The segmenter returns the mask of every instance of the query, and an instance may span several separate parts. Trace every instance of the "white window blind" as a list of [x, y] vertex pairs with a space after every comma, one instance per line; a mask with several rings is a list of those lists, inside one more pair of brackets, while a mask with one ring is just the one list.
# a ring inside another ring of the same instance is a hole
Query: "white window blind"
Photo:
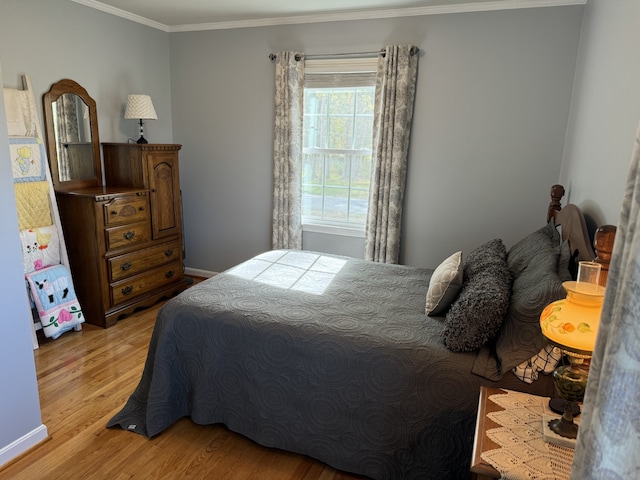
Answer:
[[304, 140], [302, 178], [302, 205], [303, 225], [332, 228], [349, 228], [364, 232], [371, 170], [371, 152], [377, 59], [373, 58], [305, 60]]

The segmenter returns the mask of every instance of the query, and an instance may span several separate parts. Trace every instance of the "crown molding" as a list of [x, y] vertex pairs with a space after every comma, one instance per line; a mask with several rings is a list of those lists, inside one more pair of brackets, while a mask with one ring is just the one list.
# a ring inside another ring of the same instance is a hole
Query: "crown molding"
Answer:
[[580, 5], [585, 5], [588, 0], [497, 0], [485, 2], [392, 9], [372, 10], [279, 17], [192, 24], [169, 26], [129, 12], [110, 6], [96, 0], [71, 0], [71, 1], [160, 30], [170, 33], [177, 32], [245, 28], [344, 21], [362, 20], [448, 14], [549, 7]]
[[167, 32], [170, 32], [170, 27], [166, 25], [132, 13], [105, 4], [96, 0], [70, 0], [73, 2], [123, 18], [144, 25]]

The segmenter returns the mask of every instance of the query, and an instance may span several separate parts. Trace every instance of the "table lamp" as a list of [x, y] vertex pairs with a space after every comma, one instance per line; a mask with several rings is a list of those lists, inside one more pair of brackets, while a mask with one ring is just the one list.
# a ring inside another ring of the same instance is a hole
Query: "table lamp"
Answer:
[[563, 282], [563, 286], [567, 293], [567, 297], [549, 304], [543, 311], [540, 318], [540, 324], [543, 335], [569, 358], [569, 365], [558, 366], [553, 373], [554, 384], [561, 398], [566, 401], [562, 418], [549, 421], [549, 428], [560, 436], [573, 439], [577, 437], [578, 426], [573, 420], [576, 403], [582, 401], [585, 393], [588, 375], [588, 368], [583, 361], [590, 358], [594, 348], [601, 314], [605, 288], [599, 285], [599, 280], [601, 265], [595, 262], [579, 262], [577, 281]]
[[149, 142], [144, 138], [143, 131], [143, 119], [156, 119], [158, 118], [151, 99], [149, 95], [133, 94], [128, 96], [124, 117], [126, 119], [139, 119], [140, 131], [140, 137], [137, 141], [138, 144], [146, 144]]

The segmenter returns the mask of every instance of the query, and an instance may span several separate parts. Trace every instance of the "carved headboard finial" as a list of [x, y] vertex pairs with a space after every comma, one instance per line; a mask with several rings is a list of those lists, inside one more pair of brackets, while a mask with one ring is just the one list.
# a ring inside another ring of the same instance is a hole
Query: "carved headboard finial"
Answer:
[[571, 256], [578, 254], [578, 260], [593, 261], [602, 264], [599, 284], [606, 287], [610, 260], [616, 233], [616, 227], [612, 225], [603, 225], [596, 230], [593, 239], [589, 238], [589, 234], [584, 216], [579, 207], [568, 203], [563, 209], [560, 202], [565, 193], [563, 185], [556, 184], [551, 187], [551, 201], [548, 207], [547, 223], [554, 217], [556, 225], [562, 225], [562, 240], [568, 240]]
[[594, 261], [601, 264], [601, 271], [599, 279], [599, 285], [606, 286], [610, 261], [617, 228], [612, 225], [603, 225], [596, 230], [594, 237], [594, 246], [596, 257]]
[[563, 186], [559, 184], [551, 186], [551, 193], [550, 191], [551, 201], [548, 208], [547, 221], [548, 222], [555, 216], [555, 212], [561, 210], [561, 205], [560, 201], [565, 194], [565, 190]]

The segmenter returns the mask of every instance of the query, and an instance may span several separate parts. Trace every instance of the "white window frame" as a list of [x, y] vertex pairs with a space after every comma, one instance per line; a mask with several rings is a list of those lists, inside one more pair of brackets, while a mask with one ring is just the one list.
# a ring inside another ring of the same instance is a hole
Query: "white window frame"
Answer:
[[[369, 58], [317, 59], [311, 59], [305, 60], [305, 75], [310, 74], [329, 74], [352, 73], [376, 73], [378, 62], [378, 57], [371, 57]], [[365, 224], [359, 225], [353, 223], [336, 221], [322, 220], [302, 215], [302, 226], [303, 232], [308, 232], [337, 235], [352, 237], [364, 238], [365, 234]]]

